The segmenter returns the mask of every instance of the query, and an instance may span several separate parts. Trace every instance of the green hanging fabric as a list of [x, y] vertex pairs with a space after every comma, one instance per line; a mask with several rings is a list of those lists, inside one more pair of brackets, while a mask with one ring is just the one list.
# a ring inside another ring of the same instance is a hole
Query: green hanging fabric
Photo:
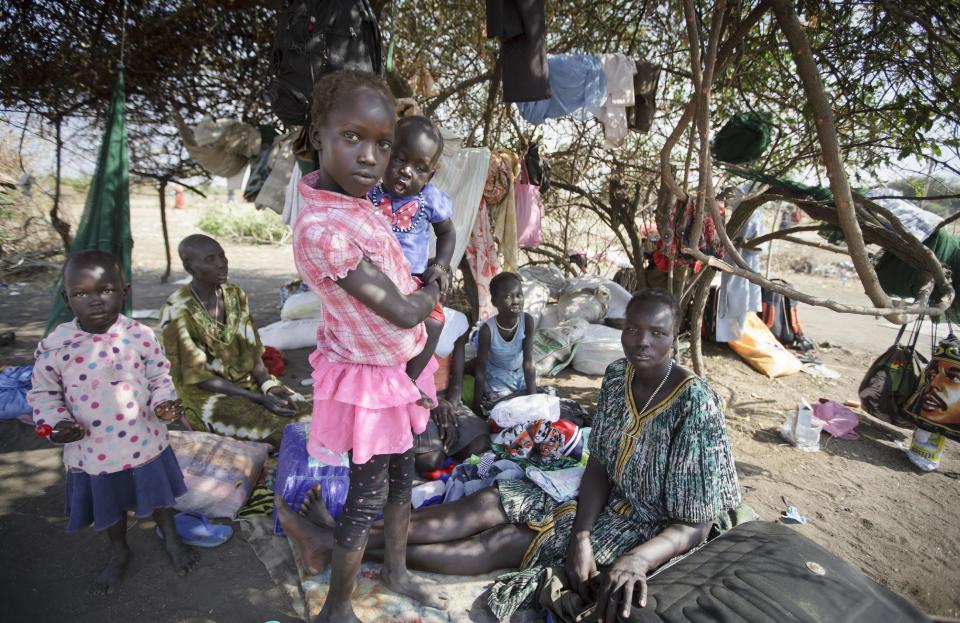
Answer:
[[[84, 211], [71, 248], [71, 255], [87, 250], [102, 250], [113, 254], [120, 258], [126, 284], [131, 284], [131, 253], [133, 244], [130, 226], [129, 203], [128, 144], [125, 116], [125, 92], [123, 66], [119, 65], [115, 92], [106, 116], [106, 125], [97, 161], [97, 165], [87, 196]], [[61, 296], [62, 284], [59, 279], [55, 287], [53, 306], [46, 328], [47, 334], [59, 324], [74, 317]], [[133, 301], [128, 297], [124, 305], [123, 312], [130, 316]]]
[[722, 162], [738, 164], [755, 160], [761, 156], [769, 145], [771, 140], [772, 124], [772, 116], [768, 113], [745, 112], [736, 114], [721, 128], [712, 141], [711, 150], [714, 159]]

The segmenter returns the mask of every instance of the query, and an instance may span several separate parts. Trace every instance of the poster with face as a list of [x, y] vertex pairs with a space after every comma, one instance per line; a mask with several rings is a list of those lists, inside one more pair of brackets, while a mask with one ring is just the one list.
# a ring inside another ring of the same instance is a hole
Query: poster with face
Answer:
[[941, 433], [955, 440], [960, 440], [960, 340], [952, 334], [939, 343], [930, 362], [925, 369], [915, 392], [905, 404], [905, 409], [921, 428]]

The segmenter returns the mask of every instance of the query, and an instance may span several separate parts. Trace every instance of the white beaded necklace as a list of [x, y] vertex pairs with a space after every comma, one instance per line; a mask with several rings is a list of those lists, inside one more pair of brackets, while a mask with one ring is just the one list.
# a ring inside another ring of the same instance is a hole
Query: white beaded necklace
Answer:
[[520, 317], [518, 316], [512, 327], [506, 327], [499, 323], [499, 317], [495, 317], [495, 321], [499, 329], [507, 333], [513, 332], [519, 326]]

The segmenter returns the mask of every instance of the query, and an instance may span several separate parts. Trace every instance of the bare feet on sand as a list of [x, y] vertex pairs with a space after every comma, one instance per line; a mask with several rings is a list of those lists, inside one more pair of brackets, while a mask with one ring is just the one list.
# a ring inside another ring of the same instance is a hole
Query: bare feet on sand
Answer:
[[172, 565], [179, 576], [184, 577], [195, 569], [199, 560], [199, 553], [194, 549], [184, 544], [178, 539], [169, 539], [164, 542], [164, 547], [171, 561]]
[[123, 576], [131, 555], [130, 549], [125, 545], [112, 547], [109, 561], [102, 571], [99, 573], [94, 582], [93, 589], [94, 593], [98, 595], [108, 595], [113, 593], [114, 589], [120, 582]]
[[[306, 573], [310, 575], [315, 575], [321, 572], [330, 564], [334, 542], [332, 529], [322, 528], [292, 510], [284, 501], [278, 493], [275, 497], [275, 505], [281, 527], [292, 542], [297, 551]], [[320, 503], [312, 506], [324, 506]]]
[[385, 568], [380, 578], [385, 585], [396, 592], [410, 597], [429, 607], [444, 610], [448, 607], [449, 595], [441, 585], [433, 581], [411, 573], [405, 569], [398, 572], [387, 571]]
[[300, 514], [314, 524], [322, 528], [332, 530], [336, 527], [336, 522], [328, 511], [323, 500], [320, 485], [314, 485], [308, 492], [300, 508]]

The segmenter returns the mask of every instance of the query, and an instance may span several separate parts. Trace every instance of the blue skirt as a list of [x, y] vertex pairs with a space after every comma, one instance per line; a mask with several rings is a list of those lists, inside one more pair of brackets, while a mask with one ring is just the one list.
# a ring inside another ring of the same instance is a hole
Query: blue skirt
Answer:
[[93, 524], [96, 530], [103, 530], [117, 523], [129, 511], [133, 511], [137, 517], [149, 517], [156, 509], [174, 507], [176, 497], [186, 494], [187, 489], [174, 451], [168, 446], [161, 454], [146, 464], [118, 472], [99, 475], [91, 475], [84, 472], [68, 469], [66, 481], [66, 511], [69, 518], [67, 532], [75, 532]]

